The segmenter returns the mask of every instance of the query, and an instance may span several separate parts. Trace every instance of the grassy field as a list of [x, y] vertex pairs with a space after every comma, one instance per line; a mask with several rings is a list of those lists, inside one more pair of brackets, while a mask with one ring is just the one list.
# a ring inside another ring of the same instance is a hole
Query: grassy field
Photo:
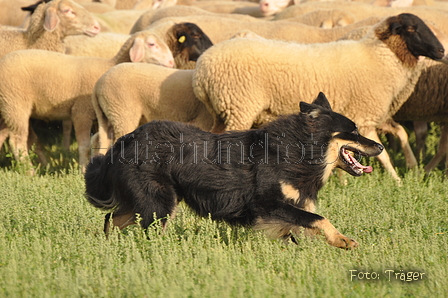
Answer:
[[[347, 251], [331, 247], [322, 239], [299, 238], [297, 245], [267, 239], [262, 232], [241, 228], [233, 228], [223, 223], [214, 222], [207, 218], [199, 218], [182, 205], [176, 218], [171, 220], [166, 233], [162, 233], [156, 226], [146, 234], [136, 226], [130, 227], [122, 233], [113, 232], [107, 240], [102, 231], [104, 213], [90, 206], [83, 196], [84, 188], [83, 176], [70, 169], [77, 168], [74, 162], [66, 162], [64, 156], [52, 149], [51, 166], [42, 170], [42, 174], [32, 177], [23, 174], [13, 163], [0, 171], [0, 297], [262, 297], [448, 297], [448, 184], [441, 170], [436, 171], [428, 178], [419, 171], [402, 172], [403, 182], [400, 187], [373, 161], [374, 173], [358, 178], [347, 176], [347, 185], [343, 187], [335, 175], [321, 191], [318, 213], [328, 218], [343, 233], [357, 240], [361, 244], [357, 250]], [[394, 163], [401, 163], [399, 153]]]

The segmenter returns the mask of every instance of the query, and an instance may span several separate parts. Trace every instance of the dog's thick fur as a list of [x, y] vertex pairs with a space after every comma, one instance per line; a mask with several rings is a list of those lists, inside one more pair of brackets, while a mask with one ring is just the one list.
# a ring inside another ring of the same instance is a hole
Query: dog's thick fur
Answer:
[[[234, 225], [250, 226], [266, 230], [272, 237], [283, 238], [300, 233], [300, 227], [305, 228], [306, 234], [314, 235], [322, 231], [330, 245], [343, 248], [357, 247], [357, 242], [343, 235], [325, 218], [314, 213], [318, 190], [322, 187], [335, 167], [341, 168], [356, 177], [373, 169], [360, 165], [349, 152], [365, 156], [376, 156], [384, 149], [381, 145], [358, 134], [355, 123], [340, 114], [333, 112], [325, 96], [322, 92], [312, 104], [300, 103], [301, 112], [280, 118], [259, 129], [215, 134], [202, 131], [190, 125], [166, 121], [156, 121], [145, 124], [131, 133], [120, 138], [104, 156], [94, 157], [88, 166], [85, 176], [87, 200], [96, 207], [113, 211], [113, 225], [122, 228], [135, 222], [135, 214], [140, 214], [142, 227], [146, 228], [158, 217], [165, 226], [168, 215], [173, 215], [177, 204], [182, 200], [201, 216], [210, 216], [216, 220], [222, 220]], [[109, 230], [109, 214], [106, 218], [105, 231]]]

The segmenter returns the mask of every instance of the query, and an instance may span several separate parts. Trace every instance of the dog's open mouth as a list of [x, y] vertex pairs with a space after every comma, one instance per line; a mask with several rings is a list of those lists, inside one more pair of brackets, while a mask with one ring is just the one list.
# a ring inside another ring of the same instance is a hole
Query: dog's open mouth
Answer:
[[[355, 152], [345, 147], [341, 147], [340, 151], [340, 155], [341, 155], [343, 160], [353, 171], [355, 173], [358, 175], [362, 175], [364, 173], [371, 173], [373, 169], [371, 166], [364, 166], [358, 162], [354, 156], [351, 154], [354, 154]], [[357, 154], [358, 153], [363, 154], [360, 152], [356, 151]]]

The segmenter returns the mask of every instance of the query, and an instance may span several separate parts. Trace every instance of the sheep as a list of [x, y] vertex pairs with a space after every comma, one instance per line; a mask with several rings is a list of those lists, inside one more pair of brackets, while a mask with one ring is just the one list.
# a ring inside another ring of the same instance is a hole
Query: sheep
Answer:
[[214, 44], [221, 42], [230, 38], [238, 32], [244, 29], [252, 31], [256, 34], [269, 39], [286, 40], [304, 43], [311, 43], [326, 42], [335, 40], [359, 26], [370, 25], [374, 24], [377, 20], [368, 19], [363, 22], [354, 23], [344, 27], [337, 27], [330, 29], [324, 29], [306, 25], [296, 22], [280, 21], [282, 22], [263, 21], [251, 22], [213, 16], [201, 15], [203, 16], [172, 17], [161, 19], [148, 26], [147, 29], [160, 25], [165, 22], [189, 22], [197, 24], [201, 28]]
[[[420, 122], [424, 118], [430, 121], [437, 121], [434, 117], [439, 113], [443, 114], [446, 112], [440, 107], [443, 103], [445, 98], [445, 92], [439, 90], [439, 86], [443, 86], [447, 83], [443, 81], [443, 77], [448, 74], [444, 65], [430, 60], [424, 60], [425, 68], [421, 74], [413, 92], [394, 117], [395, 120], [399, 119], [405, 121], [414, 119]], [[391, 133], [399, 139], [406, 161], [407, 167], [412, 168], [418, 164], [417, 160], [414, 155], [408, 140], [408, 136], [405, 130], [402, 126], [391, 119], [390, 119], [377, 128], [380, 133]], [[448, 39], [443, 32], [429, 22], [425, 21], [427, 25], [446, 49], [448, 44]], [[424, 128], [421, 123], [414, 123], [417, 145], [417, 152], [419, 157], [422, 150], [422, 141], [423, 137], [419, 135], [420, 131], [424, 132]], [[355, 30], [340, 40], [347, 39], [360, 40], [370, 28], [362, 27]], [[440, 61], [446, 64], [448, 63], [446, 57]], [[428, 167], [428, 172], [433, 168]]]
[[[394, 121], [411, 121], [442, 122], [443, 126], [439, 142], [439, 147], [434, 157], [423, 169], [428, 173], [434, 169], [448, 152], [447, 134], [448, 104], [448, 88], [445, 87], [448, 85], [448, 65], [434, 62], [426, 62], [428, 66], [422, 73], [412, 93], [407, 100], [393, 116]], [[392, 126], [385, 130], [388, 132], [393, 131], [394, 123], [388, 123]], [[416, 135], [418, 139], [417, 131]]]
[[295, 4], [293, 0], [260, 0], [259, 4], [259, 8], [263, 16], [266, 17], [272, 16], [282, 11], [287, 7]]
[[[205, 33], [197, 26], [191, 23], [171, 23], [161, 28], [152, 28], [152, 30], [162, 37], [169, 47], [175, 59], [176, 67], [184, 69], [189, 67], [194, 68], [192, 62], [196, 61], [200, 54], [212, 45], [212, 43]], [[128, 35], [113, 33], [101, 33], [93, 39], [80, 36], [67, 37], [65, 41], [66, 45], [66, 53], [71, 55], [78, 56], [103, 57], [108, 58], [112, 57], [119, 49], [129, 37]]]
[[[159, 36], [163, 36], [165, 41], [169, 47], [174, 57], [176, 67], [180, 69], [193, 69], [197, 59], [206, 49], [213, 45], [201, 29], [194, 24], [188, 23], [181, 23], [179, 24], [172, 24], [165, 30], [158, 30]], [[112, 51], [117, 52], [124, 42], [119, 41], [130, 37], [126, 35], [106, 33], [101, 33], [94, 39], [87, 39], [83, 36], [79, 36], [68, 37], [66, 41], [66, 53], [78, 56], [102, 57], [107, 58], [113, 57]], [[63, 136], [63, 147], [69, 151], [71, 130], [71, 121], [65, 120], [63, 124], [64, 131]], [[39, 156], [43, 156], [42, 152], [37, 152]], [[106, 39], [111, 36], [112, 40]]]
[[291, 6], [274, 16], [274, 20], [284, 20], [293, 17], [299, 16], [317, 9], [340, 9], [353, 15], [356, 23], [368, 17], [381, 17], [381, 18], [402, 13], [410, 13], [416, 15], [422, 19], [431, 20], [441, 31], [448, 33], [448, 19], [446, 16], [447, 11], [435, 6], [424, 6], [402, 7], [381, 7], [359, 2], [347, 1], [338, 1], [334, 2], [330, 1], [321, 1], [317, 2], [307, 2]]
[[9, 53], [0, 60], [0, 114], [1, 118], [0, 145], [2, 145], [9, 132], [9, 141], [16, 160], [27, 161], [27, 149], [28, 123], [30, 117], [47, 120], [57, 120], [72, 119], [79, 148], [79, 163], [82, 170], [87, 162], [91, 126], [95, 119], [95, 115], [91, 102], [91, 94], [95, 83], [110, 67], [123, 62], [144, 62], [161, 64], [170, 67], [174, 67], [174, 59], [167, 45], [155, 33], [142, 31], [131, 36], [114, 58], [110, 59], [91, 57], [76, 57], [54, 52], [39, 50], [23, 50]]
[[70, 36], [66, 37], [64, 41], [65, 45], [65, 53], [74, 56], [80, 56], [97, 57], [110, 58], [116, 55], [118, 51], [128, 39], [129, 39], [130, 35], [126, 34], [107, 32], [101, 32], [94, 38], [90, 38], [86, 36], [82, 35]]
[[151, 10], [177, 5], [175, 4], [179, 1], [175, 0], [139, 0], [133, 7], [134, 10], [144, 10], [153, 9]]
[[252, 16], [257, 17], [264, 17], [260, 10], [259, 4], [245, 1], [221, 1], [196, 1], [191, 4], [194, 6], [215, 13], [243, 14]]
[[151, 24], [161, 19], [169, 17], [176, 17], [196, 15], [205, 15], [212, 16], [229, 18], [248, 21], [260, 21], [260, 19], [245, 15], [235, 14], [215, 13], [202, 9], [198, 7], [190, 6], [180, 6], [176, 5], [155, 10], [151, 10], [147, 11], [141, 15], [139, 19], [134, 23], [133, 27], [130, 32], [131, 34], [145, 29]]
[[131, 132], [140, 125], [156, 119], [163, 119], [184, 122], [189, 122], [208, 132], [213, 126], [213, 119], [203, 103], [198, 100], [193, 93], [192, 82], [193, 70], [177, 70], [150, 64], [124, 63], [113, 67], [100, 78], [95, 85], [92, 96], [92, 101], [98, 121], [99, 130], [98, 135], [98, 145], [99, 153], [105, 153], [109, 145], [123, 135]]
[[110, 12], [100, 13], [93, 13], [94, 17], [99, 23], [101, 27], [103, 32], [112, 32], [125, 34], [129, 34], [130, 31], [134, 24], [140, 17], [145, 11], [139, 10], [115, 10]]
[[[194, 91], [199, 100], [203, 101], [214, 117], [213, 133], [228, 130], [247, 129], [283, 114], [297, 112], [299, 100], [310, 100], [316, 92], [323, 91], [332, 101], [332, 108], [350, 118], [360, 126], [360, 133], [380, 143], [375, 128], [391, 116], [391, 112], [399, 108], [411, 93], [424, 65], [417, 57], [426, 56], [432, 59], [443, 59], [445, 50], [431, 31], [420, 18], [409, 13], [386, 18], [374, 26], [364, 38], [359, 41], [342, 41], [318, 44], [299, 44], [272, 40], [252, 39], [233, 39], [217, 44], [205, 52], [198, 60], [193, 80]], [[396, 180], [400, 179], [395, 171], [386, 152], [378, 156], [381, 162]]]
[[355, 19], [353, 15], [349, 13], [342, 10], [336, 9], [328, 9], [330, 10], [322, 9], [318, 9], [297, 17], [291, 18], [287, 21], [295, 21], [300, 22], [307, 25], [319, 27], [324, 28], [331, 28], [340, 26], [342, 27], [354, 23]]
[[28, 14], [28, 13], [21, 10], [21, 7], [33, 4], [34, 0], [13, 0], [15, 1], [7, 0], [0, 0], [0, 25], [17, 26], [21, 26]]
[[12, 51], [24, 49], [40, 49], [59, 52], [64, 52], [64, 48], [63, 39], [69, 35], [85, 34], [90, 36], [94, 36], [99, 33], [100, 29], [98, 22], [94, 20], [90, 13], [78, 4], [70, 0], [54, 0], [46, 4], [39, 5], [32, 17], [29, 25], [27, 29], [5, 30], [0, 28], [0, 57]]

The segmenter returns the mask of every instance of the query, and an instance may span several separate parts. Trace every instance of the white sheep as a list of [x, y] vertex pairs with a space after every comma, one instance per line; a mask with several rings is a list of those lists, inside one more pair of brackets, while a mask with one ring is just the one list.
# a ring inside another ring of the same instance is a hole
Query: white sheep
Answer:
[[292, 5], [294, 5], [294, 1], [292, 0], [260, 0], [259, 3], [259, 8], [262, 15], [266, 17], [272, 16], [282, 11], [286, 8]]
[[441, 30], [446, 33], [448, 33], [448, 19], [446, 16], [447, 10], [436, 6], [423, 6], [401, 7], [384, 7], [376, 6], [365, 3], [350, 1], [319, 1], [315, 2], [306, 2], [299, 5], [295, 5], [288, 7], [281, 12], [275, 15], [274, 20], [283, 20], [305, 14], [317, 9], [340, 9], [354, 16], [356, 23], [366, 18], [374, 16], [377, 17], [385, 17], [395, 15], [402, 13], [410, 13], [416, 15], [422, 19], [430, 20]]
[[21, 7], [34, 4], [35, 0], [0, 0], [0, 25], [17, 26], [21, 26], [28, 14], [28, 13], [22, 10], [21, 11]]
[[123, 63], [113, 67], [98, 80], [93, 90], [92, 101], [98, 121], [99, 130], [98, 137], [99, 153], [105, 153], [112, 140], [114, 142], [120, 137], [135, 130], [138, 126], [153, 120], [161, 119], [191, 123], [208, 132], [213, 126], [213, 119], [203, 103], [195, 97], [192, 86], [192, 80], [193, 70], [177, 70], [151, 64], [135, 63]]
[[0, 60], [0, 111], [2, 128], [0, 132], [0, 141], [4, 141], [9, 131], [9, 141], [16, 159], [27, 160], [27, 145], [29, 118], [34, 118], [48, 120], [57, 120], [72, 119], [79, 150], [79, 162], [82, 168], [86, 165], [87, 161], [90, 142], [90, 132], [95, 116], [91, 101], [91, 94], [95, 83], [107, 70], [118, 63], [127, 62], [145, 62], [161, 64], [171, 67], [174, 65], [174, 59], [168, 47], [161, 38], [150, 32], [142, 31], [131, 36], [114, 58], [110, 59], [90, 57], [76, 57], [54, 52], [39, 50], [25, 50], [9, 53]]
[[65, 49], [65, 53], [74, 56], [80, 56], [97, 57], [110, 58], [116, 55], [118, 51], [129, 38], [131, 36], [127, 34], [116, 33], [110, 32], [103, 32], [98, 34], [95, 38], [90, 38], [84, 35], [79, 35], [69, 36], [64, 39]]
[[[163, 38], [165, 42], [169, 47], [175, 59], [177, 69], [178, 68], [186, 69], [191, 65], [190, 61], [195, 61], [200, 54], [212, 45], [211, 41], [197, 25], [190, 23], [183, 23], [165, 22], [162, 26], [152, 27], [151, 31]], [[113, 57], [129, 37], [129, 35], [108, 32], [99, 34], [94, 39], [83, 36], [74, 36], [65, 38], [66, 49], [66, 53], [75, 56], [101, 57], [108, 58]]]
[[331, 28], [341, 26], [341, 27], [346, 26], [355, 22], [355, 19], [353, 15], [345, 11], [338, 9], [318, 9], [297, 17], [291, 18], [287, 21], [295, 21], [300, 22], [307, 25], [319, 27], [324, 28]]
[[218, 13], [239, 14], [248, 15], [256, 17], [264, 17], [260, 10], [259, 4], [246, 1], [217, 1], [196, 1], [191, 4], [194, 6], [214, 13]]
[[129, 34], [130, 31], [134, 24], [140, 17], [146, 11], [138, 10], [115, 10], [110, 12], [100, 13], [93, 13], [94, 17], [99, 23], [101, 27], [103, 32], [112, 32], [125, 34]]
[[[391, 117], [390, 113], [396, 111], [410, 95], [424, 65], [417, 57], [426, 56], [435, 59], [443, 58], [444, 51], [443, 47], [428, 27], [416, 16], [409, 14], [403, 14], [386, 18], [375, 26], [364, 38], [358, 41], [342, 41], [318, 44], [301, 44], [259, 39], [233, 39], [217, 44], [205, 52], [198, 61], [193, 81], [194, 91], [199, 100], [203, 101], [213, 114], [215, 121], [213, 132], [226, 130], [249, 129], [255, 124], [261, 124], [276, 116], [298, 111], [298, 101], [312, 101], [314, 94], [321, 91], [328, 95], [334, 110], [347, 116], [360, 126], [361, 133], [367, 137], [380, 142], [375, 128]], [[395, 179], [399, 180], [387, 153], [383, 153], [378, 158]]]
[[161, 19], [169, 17], [182, 17], [196, 15], [196, 16], [203, 15], [221, 17], [249, 21], [260, 21], [260, 19], [245, 15], [236, 14], [220, 13], [215, 13], [193, 6], [185, 6], [177, 5], [154, 10], [150, 10], [143, 13], [133, 26], [130, 32], [131, 34], [145, 29], [151, 24]]
[[69, 35], [85, 34], [91, 36], [95, 36], [100, 30], [99, 24], [88, 11], [78, 4], [70, 0], [54, 0], [48, 3], [44, 3], [40, 4], [32, 16], [29, 26], [25, 29], [19, 29], [13, 30], [0, 28], [0, 57], [15, 50], [28, 49], [42, 49], [51, 51], [64, 52], [64, 48], [63, 39]]
[[359, 26], [372, 25], [378, 21], [370, 19], [343, 27], [336, 27], [329, 29], [325, 29], [306, 25], [296, 22], [280, 21], [276, 22], [268, 21], [246, 21], [214, 16], [200, 15], [202, 16], [170, 17], [159, 20], [146, 27], [149, 29], [155, 26], [159, 26], [165, 22], [189, 22], [197, 24], [211, 40], [215, 44], [230, 38], [238, 32], [242, 30], [249, 30], [265, 38], [272, 39], [294, 41], [304, 43], [313, 43], [333, 41], [341, 37]]

